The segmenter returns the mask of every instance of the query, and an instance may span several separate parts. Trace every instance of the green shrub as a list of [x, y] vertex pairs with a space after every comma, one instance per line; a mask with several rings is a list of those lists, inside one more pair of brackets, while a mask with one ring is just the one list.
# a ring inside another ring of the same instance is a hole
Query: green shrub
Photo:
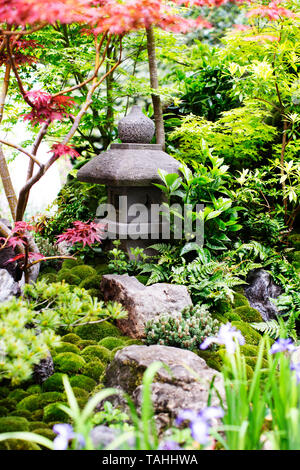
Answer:
[[77, 344], [80, 340], [81, 342], [81, 338], [75, 334], [71, 333], [69, 333], [61, 338], [62, 341], [65, 342], [75, 344]]
[[75, 375], [77, 376], [72, 376], [70, 379], [70, 383], [73, 388], [76, 387], [86, 390], [89, 392], [93, 390], [97, 384], [96, 381], [89, 377], [84, 375]]
[[79, 326], [75, 328], [75, 333], [83, 339], [88, 340], [93, 340], [97, 342], [97, 343], [104, 338], [108, 336], [118, 337], [123, 336], [121, 332], [117, 327], [106, 321], [96, 324], [88, 324]]
[[83, 264], [81, 260], [79, 259], [67, 259], [63, 261], [62, 266], [62, 270], [69, 270], [75, 267]]
[[102, 346], [96, 345], [94, 346], [87, 346], [82, 352], [82, 357], [84, 358], [86, 362], [90, 362], [97, 358], [104, 362], [109, 362], [111, 359], [111, 352], [106, 348]]
[[90, 266], [86, 265], [83, 265], [79, 266], [75, 266], [75, 267], [70, 269], [70, 273], [81, 279], [81, 281], [85, 279], [93, 276], [94, 277], [97, 275], [96, 270]]
[[98, 344], [112, 351], [114, 349], [121, 346], [124, 346], [126, 338], [107, 337], [103, 339], [98, 343]]
[[55, 348], [55, 352], [58, 353], [71, 352], [76, 354], [80, 354], [80, 350], [76, 345], [71, 343], [63, 342], [64, 343], [60, 345]]
[[234, 321], [230, 323], [237, 328], [238, 331], [239, 329], [244, 337], [247, 344], [258, 345], [258, 344], [261, 339], [261, 335], [248, 324], [242, 321]]
[[29, 424], [26, 418], [22, 417], [14, 416], [6, 416], [8, 417], [4, 417], [0, 418], [0, 433], [13, 432], [18, 432], [22, 431], [26, 432], [29, 431]]
[[190, 307], [186, 308], [179, 314], [175, 316], [162, 316], [158, 319], [153, 320], [147, 323], [145, 330], [147, 344], [163, 344], [169, 346], [173, 346], [191, 350], [197, 348], [207, 337], [212, 336], [219, 330], [219, 322], [211, 317], [205, 305], [197, 305], [194, 307]]
[[242, 306], [233, 310], [233, 313], [239, 314], [238, 315], [242, 321], [249, 323], [256, 322], [261, 322], [262, 320], [261, 313], [260, 315], [259, 311], [251, 307], [246, 306]]
[[5, 407], [1, 405], [0, 408], [0, 417], [7, 416], [9, 413], [8, 409]]
[[84, 288], [88, 290], [93, 289], [95, 289], [99, 291], [100, 287], [101, 279], [102, 281], [102, 276], [100, 275], [91, 275], [82, 280], [79, 286], [79, 287]]
[[62, 396], [62, 393], [54, 391], [48, 391], [50, 392], [46, 392], [39, 394], [33, 395], [26, 397], [17, 404], [17, 409], [20, 410], [34, 411], [38, 410], [51, 403], [61, 400]]
[[79, 372], [83, 369], [85, 364], [85, 360], [80, 356], [71, 352], [67, 352], [65, 353], [61, 353], [56, 356], [53, 361], [54, 361], [54, 365], [56, 370], [63, 373], [74, 373]]
[[67, 284], [79, 286], [81, 280], [79, 276], [77, 276], [70, 271], [72, 270], [61, 270], [57, 276], [57, 280], [60, 282], [65, 281]]
[[60, 403], [52, 403], [46, 406], [43, 411], [43, 421], [47, 423], [54, 421], [62, 423], [67, 423], [70, 421], [70, 417], [62, 410], [59, 408], [59, 404], [62, 404], [67, 405], [67, 403], [62, 402]]
[[44, 391], [63, 391], [64, 389], [63, 383], [62, 381], [63, 373], [57, 372], [44, 381], [44, 382], [42, 386]]
[[89, 362], [85, 365], [84, 372], [85, 375], [97, 382], [101, 379], [105, 370], [105, 365], [97, 358], [95, 358], [95, 359]]

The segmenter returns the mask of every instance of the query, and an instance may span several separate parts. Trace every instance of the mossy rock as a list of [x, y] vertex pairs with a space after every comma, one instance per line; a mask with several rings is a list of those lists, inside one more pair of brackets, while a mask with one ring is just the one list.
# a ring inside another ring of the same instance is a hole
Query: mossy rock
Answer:
[[73, 392], [77, 400], [83, 399], [87, 402], [89, 397], [89, 393], [85, 390], [82, 388], [74, 386], [75, 387], [72, 387]]
[[85, 364], [85, 360], [80, 356], [71, 352], [67, 352], [65, 353], [61, 353], [56, 356], [53, 360], [54, 364], [56, 370], [63, 373], [70, 373], [68, 374], [74, 373], [81, 372], [79, 371], [83, 370]]
[[86, 376], [92, 379], [98, 383], [101, 379], [102, 378], [105, 371], [106, 367], [98, 358], [95, 358], [94, 360], [86, 364], [84, 371], [85, 376]]
[[6, 407], [9, 411], [13, 411], [15, 408], [17, 404], [17, 400], [9, 398], [5, 398], [0, 400], [0, 406], [2, 406]]
[[34, 422], [30, 422], [29, 425], [29, 429], [30, 431], [34, 431], [36, 429], [41, 429], [41, 428], [45, 429], [49, 429], [49, 425], [41, 421], [36, 421]]
[[8, 417], [4, 417], [0, 418], [0, 433], [13, 432], [22, 432], [20, 431], [28, 432], [29, 430], [29, 424], [27, 419], [23, 417], [15, 416], [6, 416]]
[[245, 339], [247, 345], [248, 344], [258, 345], [261, 339], [261, 335], [248, 324], [244, 322], [240, 321], [233, 321], [231, 324], [237, 328], [237, 330], [240, 330]]
[[95, 345], [97, 345], [97, 342], [93, 340], [81, 340], [77, 345], [80, 349], [81, 350], [82, 350], [88, 346]]
[[248, 300], [245, 295], [236, 292], [234, 295], [233, 309], [235, 309], [239, 307], [250, 307], [249, 301]]
[[233, 313], [237, 313], [241, 320], [247, 323], [261, 322], [263, 321], [261, 315], [259, 311], [251, 307], [243, 306], [233, 309]]
[[94, 389], [97, 384], [96, 381], [89, 377], [84, 375], [75, 375], [70, 378], [70, 383], [72, 387], [75, 387], [86, 390], [90, 392]]
[[126, 340], [127, 339], [112, 337], [106, 337], [99, 342], [98, 345], [102, 346], [112, 351], [113, 350], [116, 348], [120, 347], [124, 347]]
[[8, 415], [9, 413], [8, 409], [6, 407], [2, 406], [0, 406], [0, 417], [3, 417]]
[[75, 267], [83, 264], [81, 260], [77, 259], [67, 259], [63, 261], [62, 266], [62, 270], [70, 270]]
[[69, 333], [61, 338], [62, 341], [67, 343], [71, 343], [76, 345], [77, 343], [81, 341], [81, 338], [77, 335], [73, 333]]
[[81, 325], [75, 328], [75, 333], [83, 339], [86, 340], [93, 340], [97, 342], [97, 343], [104, 338], [109, 336], [118, 337], [122, 336], [121, 331], [114, 325], [104, 320], [103, 322], [95, 324], [91, 324]]
[[64, 391], [64, 387], [63, 383], [62, 378], [64, 374], [59, 372], [56, 372], [45, 381], [42, 386], [43, 387], [43, 391]]
[[76, 266], [73, 268], [71, 268], [69, 272], [77, 277], [79, 277], [81, 281], [89, 277], [97, 275], [96, 270], [90, 266], [86, 265], [82, 265], [80, 266]]
[[34, 385], [32, 385], [28, 387], [26, 391], [29, 393], [27, 394], [34, 394], [41, 393], [42, 391], [42, 389], [40, 385], [36, 384]]
[[62, 393], [54, 391], [48, 391], [50, 392], [46, 392], [39, 394], [31, 395], [27, 397], [26, 397], [18, 403], [16, 408], [20, 410], [35, 411], [40, 409], [47, 405], [47, 404], [55, 402], [61, 400], [62, 396]]
[[64, 281], [65, 282], [68, 284], [72, 285], [79, 286], [81, 279], [79, 276], [77, 276], [69, 271], [64, 270], [60, 271], [57, 277], [57, 280], [60, 282]]
[[105, 363], [110, 362], [111, 358], [111, 351], [104, 347], [102, 346], [97, 345], [93, 346], [89, 346], [85, 348], [82, 352], [82, 356], [85, 360], [86, 362], [90, 362], [97, 358], [104, 362]]
[[288, 238], [289, 243], [294, 247], [296, 251], [299, 251], [300, 249], [300, 234], [296, 233], [292, 233]]
[[68, 404], [64, 402], [58, 402], [56, 403], [52, 403], [48, 405], [44, 408], [43, 415], [43, 421], [47, 423], [54, 421], [62, 423], [66, 423], [70, 422], [70, 417], [62, 410], [59, 407], [60, 404], [64, 404], [64, 405], [68, 406]]
[[20, 401], [27, 396], [28, 396], [31, 394], [27, 391], [25, 391], [21, 389], [15, 389], [9, 393], [8, 398], [15, 400], [18, 402]]
[[10, 388], [9, 388], [5, 386], [0, 386], [0, 399], [3, 398], [7, 397], [8, 396], [10, 392]]
[[89, 276], [82, 280], [79, 286], [81, 288], [83, 288], [87, 290], [92, 289], [96, 289], [98, 292], [100, 289], [100, 285], [102, 278], [102, 276], [100, 275], [91, 275], [93, 276]]
[[70, 352], [81, 355], [80, 354], [80, 350], [76, 345], [71, 343], [63, 342], [64, 343], [60, 345], [55, 348], [55, 351], [57, 354], [66, 352]]
[[218, 371], [221, 371], [223, 364], [223, 360], [220, 351], [214, 351], [198, 350], [196, 351], [195, 351], [197, 355], [204, 359], [208, 366]]
[[47, 438], [52, 441], [53, 441], [56, 436], [57, 438], [57, 434], [52, 431], [52, 430], [48, 428], [44, 428], [42, 427], [43, 428], [38, 428], [33, 431], [34, 433]]
[[125, 342], [126, 347], [127, 346], [134, 345], [142, 345], [145, 343], [141, 340], [137, 339], [129, 339], [127, 338]]

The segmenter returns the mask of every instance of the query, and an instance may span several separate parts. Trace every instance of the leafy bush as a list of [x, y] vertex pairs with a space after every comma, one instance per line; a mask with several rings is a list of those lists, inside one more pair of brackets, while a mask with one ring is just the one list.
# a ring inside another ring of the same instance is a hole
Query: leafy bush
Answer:
[[147, 323], [145, 331], [147, 344], [161, 344], [169, 346], [173, 346], [191, 350], [195, 349], [203, 342], [206, 337], [214, 335], [219, 328], [219, 322], [211, 317], [205, 305], [198, 305], [194, 307], [188, 307], [182, 311], [179, 315], [173, 316], [161, 316], [159, 320], [153, 320]]

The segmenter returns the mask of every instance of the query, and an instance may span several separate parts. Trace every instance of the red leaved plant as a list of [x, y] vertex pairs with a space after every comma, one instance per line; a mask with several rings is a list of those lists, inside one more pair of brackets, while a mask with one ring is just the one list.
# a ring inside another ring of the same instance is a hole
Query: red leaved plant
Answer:
[[84, 247], [86, 245], [90, 246], [95, 243], [101, 243], [101, 236], [103, 233], [101, 230], [104, 226], [101, 224], [93, 222], [87, 222], [75, 221], [73, 224], [73, 228], [68, 229], [62, 234], [57, 237], [57, 243], [64, 242], [73, 245], [77, 243], [82, 243]]

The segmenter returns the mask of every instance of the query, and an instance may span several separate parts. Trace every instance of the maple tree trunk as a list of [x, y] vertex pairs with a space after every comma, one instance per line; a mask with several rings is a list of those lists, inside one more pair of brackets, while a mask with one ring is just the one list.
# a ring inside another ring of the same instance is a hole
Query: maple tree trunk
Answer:
[[[13, 187], [8, 168], [6, 160], [1, 145], [0, 148], [0, 175], [4, 189], [4, 190], [9, 206], [13, 220], [15, 220], [16, 214], [17, 198]], [[8, 90], [11, 69], [11, 65], [7, 62], [6, 66], [4, 78], [2, 88], [0, 102], [0, 124], [3, 118], [4, 108], [5, 102]]]
[[[150, 77], [150, 84], [152, 89], [158, 89], [158, 77], [156, 57], [155, 48], [155, 40], [154, 31], [152, 26], [146, 29], [147, 37], [147, 46], [149, 67]], [[161, 99], [159, 95], [152, 94], [152, 100], [154, 112], [154, 116], [156, 129], [156, 142], [162, 145], [163, 151], [165, 147], [165, 137], [162, 107]]]

